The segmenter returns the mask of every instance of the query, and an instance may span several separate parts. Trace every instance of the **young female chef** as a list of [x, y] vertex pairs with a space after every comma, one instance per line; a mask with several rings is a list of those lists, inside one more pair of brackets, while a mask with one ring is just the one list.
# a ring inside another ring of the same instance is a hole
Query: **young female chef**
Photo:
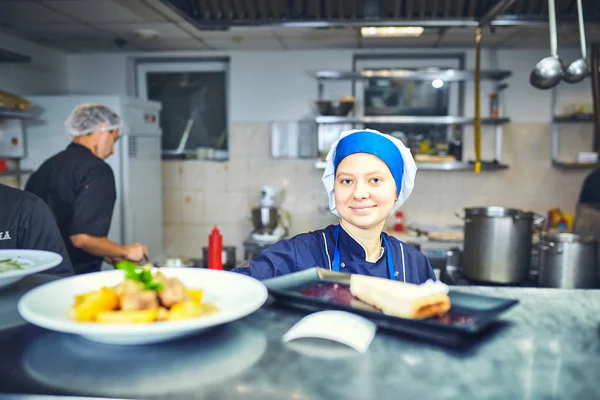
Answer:
[[330, 147], [322, 180], [329, 195], [329, 208], [340, 219], [340, 223], [317, 231], [301, 234], [289, 239], [279, 241], [256, 256], [247, 267], [237, 268], [232, 271], [249, 275], [260, 280], [282, 275], [314, 267], [326, 268], [335, 271], [368, 275], [419, 284], [429, 279], [436, 281], [434, 273], [426, 257], [416, 249], [390, 236], [383, 232], [386, 219], [396, 211], [407, 199], [412, 191], [417, 167], [409, 150], [400, 140], [369, 129], [342, 132], [339, 139]]

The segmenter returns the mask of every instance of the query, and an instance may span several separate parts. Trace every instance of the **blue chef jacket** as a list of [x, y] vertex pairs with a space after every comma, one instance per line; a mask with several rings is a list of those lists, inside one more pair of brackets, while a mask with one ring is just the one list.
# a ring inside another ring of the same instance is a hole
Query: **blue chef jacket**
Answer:
[[[298, 235], [290, 239], [282, 240], [269, 247], [252, 259], [248, 267], [235, 268], [231, 271], [242, 273], [261, 280], [283, 275], [315, 267], [328, 269], [332, 268], [335, 249], [334, 226], [330, 225], [324, 229]], [[429, 279], [436, 280], [433, 270], [428, 260], [419, 250], [384, 233], [388, 246], [383, 255], [375, 262], [366, 261], [366, 255], [363, 247], [341, 227], [339, 231], [338, 247], [340, 256], [340, 272], [361, 274], [385, 278], [390, 278], [387, 265], [387, 251], [391, 252], [394, 271], [394, 279], [411, 283], [420, 284]]]

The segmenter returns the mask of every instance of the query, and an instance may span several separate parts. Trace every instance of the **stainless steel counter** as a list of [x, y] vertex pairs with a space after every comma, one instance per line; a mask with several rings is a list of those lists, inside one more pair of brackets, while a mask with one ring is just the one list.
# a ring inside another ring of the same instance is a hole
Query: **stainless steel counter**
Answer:
[[478, 345], [462, 352], [448, 350], [380, 331], [364, 355], [330, 342], [293, 342], [286, 345], [281, 342], [282, 335], [302, 317], [303, 313], [270, 305], [243, 319], [187, 339], [158, 345], [120, 347], [93, 343], [75, 336], [51, 332], [26, 324], [0, 330], [0, 392], [128, 398], [191, 399], [368, 399], [407, 398], [466, 399], [581, 399], [600, 398], [598, 379], [600, 368], [600, 290], [567, 290], [524, 288], [457, 287], [453, 289], [521, 299], [521, 303], [503, 315], [504, 326]]

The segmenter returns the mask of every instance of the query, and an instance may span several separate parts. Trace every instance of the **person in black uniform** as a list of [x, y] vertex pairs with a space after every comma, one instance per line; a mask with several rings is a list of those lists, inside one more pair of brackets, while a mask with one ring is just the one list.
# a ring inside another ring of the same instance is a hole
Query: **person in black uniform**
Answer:
[[580, 204], [585, 204], [594, 206], [600, 208], [600, 169], [597, 169], [588, 175], [585, 180], [580, 194], [579, 201]]
[[137, 262], [148, 258], [146, 246], [139, 243], [121, 245], [107, 239], [116, 200], [116, 188], [114, 175], [112, 169], [105, 161], [114, 151], [114, 145], [118, 139], [121, 121], [118, 115], [107, 107], [99, 104], [81, 104], [72, 111], [65, 124], [68, 132], [74, 137], [72, 143], [64, 150], [45, 161], [31, 176], [26, 185], [25, 190], [37, 195], [47, 203], [54, 213], [61, 233], [72, 261], [75, 274], [81, 274], [100, 271], [103, 259], [111, 263], [124, 259]]
[[37, 196], [5, 185], [0, 184], [0, 206], [2, 211], [0, 215], [0, 249], [22, 249], [43, 250], [58, 253], [63, 259], [60, 265], [43, 272], [61, 276], [73, 275], [73, 270], [69, 256], [52, 212], [46, 204]]

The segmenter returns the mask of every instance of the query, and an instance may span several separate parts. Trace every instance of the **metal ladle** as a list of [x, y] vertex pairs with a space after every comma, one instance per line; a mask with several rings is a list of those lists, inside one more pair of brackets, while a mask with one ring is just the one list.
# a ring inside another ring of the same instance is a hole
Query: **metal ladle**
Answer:
[[572, 62], [565, 71], [563, 78], [567, 83], [577, 83], [582, 81], [588, 75], [589, 69], [587, 61], [586, 48], [585, 28], [584, 26], [582, 5], [581, 0], [577, 0], [578, 12], [578, 18], [581, 50], [582, 56], [581, 58]]
[[541, 89], [550, 89], [557, 85], [561, 80], [563, 76], [564, 66], [557, 53], [557, 44], [556, 21], [554, 0], [548, 0], [549, 23], [550, 37], [551, 56], [545, 58], [539, 61], [535, 66], [530, 75], [530, 82], [532, 86]]

